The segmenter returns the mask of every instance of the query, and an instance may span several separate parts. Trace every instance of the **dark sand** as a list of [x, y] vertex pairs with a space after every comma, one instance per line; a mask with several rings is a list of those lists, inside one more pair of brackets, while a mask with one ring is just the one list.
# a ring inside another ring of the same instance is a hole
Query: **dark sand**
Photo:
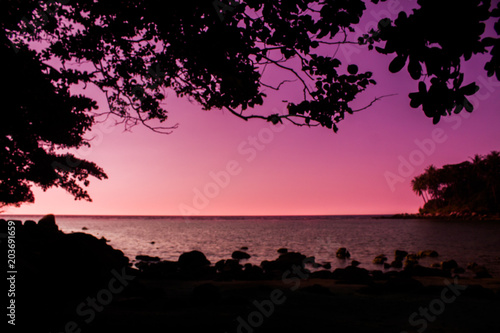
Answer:
[[[459, 280], [460, 284], [469, 286], [455, 299], [451, 290], [444, 293], [448, 300], [454, 298], [448, 305], [441, 301], [443, 290], [448, 288], [444, 282], [444, 278], [426, 277], [416, 279], [424, 285], [423, 289], [412, 291], [382, 291], [375, 287], [339, 283], [333, 280], [317, 279], [301, 280], [298, 289], [291, 289], [295, 284], [287, 284], [282, 281], [234, 281], [230, 282], [194, 281], [137, 280], [139, 287], [132, 287], [118, 299], [107, 307], [88, 328], [90, 332], [252, 332], [451, 332], [500, 332], [500, 312], [500, 279]], [[209, 283], [219, 291], [220, 298], [208, 296], [195, 296], [194, 287]], [[279, 299], [280, 304], [275, 304], [271, 309], [269, 301], [273, 292], [283, 295]], [[424, 315], [414, 315], [412, 323], [409, 317], [414, 313], [430, 307], [427, 320]], [[259, 311], [254, 300], [265, 307]]]

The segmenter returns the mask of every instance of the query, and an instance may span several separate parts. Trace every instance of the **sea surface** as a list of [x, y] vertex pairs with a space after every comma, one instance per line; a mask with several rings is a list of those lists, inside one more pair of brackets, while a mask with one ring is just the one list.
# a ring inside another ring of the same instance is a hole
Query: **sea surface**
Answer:
[[[247, 262], [258, 264], [262, 261], [275, 259], [278, 255], [277, 250], [282, 247], [314, 257], [318, 263], [330, 262], [334, 268], [347, 266], [351, 261], [336, 259], [335, 254], [338, 247], [346, 247], [351, 254], [351, 260], [361, 261], [361, 267], [369, 269], [381, 269], [372, 263], [373, 258], [380, 254], [385, 254], [392, 260], [395, 249], [416, 252], [423, 250], [436, 250], [439, 254], [439, 258], [425, 258], [419, 262], [423, 265], [428, 265], [445, 260], [454, 259], [463, 267], [472, 262], [485, 265], [494, 277], [500, 277], [500, 221], [478, 221], [403, 219], [376, 219], [372, 216], [296, 216], [250, 217], [195, 217], [107, 216], [55, 216], [60, 229], [66, 233], [83, 232], [106, 238], [111, 246], [121, 250], [134, 262], [136, 255], [158, 256], [163, 260], [177, 260], [181, 253], [193, 250], [202, 251], [212, 263], [222, 259], [230, 258], [232, 252], [246, 246], [251, 257]], [[37, 221], [41, 216], [12, 216], [2, 215], [4, 219], [14, 218], [23, 221], [29, 219]]]

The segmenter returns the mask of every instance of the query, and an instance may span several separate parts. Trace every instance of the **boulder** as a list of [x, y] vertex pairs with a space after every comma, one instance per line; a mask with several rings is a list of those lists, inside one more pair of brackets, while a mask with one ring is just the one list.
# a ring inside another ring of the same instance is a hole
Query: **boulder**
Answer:
[[416, 265], [412, 266], [409, 266], [405, 267], [404, 272], [409, 276], [430, 276], [447, 277], [451, 277], [450, 271], [439, 269], [421, 266], [422, 265]]
[[470, 270], [475, 273], [475, 278], [490, 278], [492, 277], [488, 271], [485, 266], [477, 264], [478, 263], [472, 263], [467, 266], [468, 271], [469, 270]]
[[239, 260], [235, 259], [229, 259], [227, 260], [221, 260], [216, 263], [215, 268], [218, 273], [217, 279], [227, 281], [232, 280], [236, 280], [241, 279], [242, 275], [243, 266], [239, 262]]
[[307, 257], [299, 252], [288, 252], [283, 254], [282, 254], [277, 258], [276, 262], [278, 262], [284, 264], [287, 268], [293, 266], [291, 265], [295, 265], [303, 267], [304, 264]]
[[336, 253], [336, 257], [340, 259], [345, 259], [350, 258], [350, 254], [348, 250], [344, 247], [342, 247], [338, 249]]
[[351, 262], [351, 266], [352, 266], [356, 267], [360, 265], [360, 262], [356, 260], [354, 260]]
[[368, 270], [362, 268], [351, 266], [349, 266], [344, 269], [340, 268], [335, 269], [332, 274], [332, 278], [341, 281], [345, 283], [366, 284], [370, 283], [372, 280], [369, 274]]
[[137, 255], [136, 258], [136, 260], [147, 261], [160, 261], [160, 258], [156, 256], [154, 257], [146, 255]]
[[416, 261], [421, 258], [420, 257], [418, 254], [413, 253], [409, 253], [406, 257], [407, 260], [412, 260]]
[[381, 254], [377, 255], [373, 260], [373, 263], [376, 264], [383, 264], [387, 261], [387, 257], [383, 254]]
[[28, 232], [35, 232], [37, 228], [37, 226], [36, 222], [31, 220], [28, 220], [24, 222], [23, 227], [23, 231]]
[[418, 256], [422, 258], [425, 257], [437, 257], [439, 256], [437, 252], [433, 250], [423, 250], [425, 251], [420, 251], [418, 252]]
[[449, 261], [445, 261], [441, 262], [441, 268], [444, 270], [451, 270], [457, 268], [458, 266], [457, 262], [454, 260], [447, 260]]
[[312, 272], [309, 277], [311, 278], [326, 279], [331, 279], [333, 275], [333, 273], [327, 270], [318, 270], [320, 271]]
[[322, 264], [322, 267], [326, 269], [330, 269], [332, 268], [331, 263], [327, 262], [326, 262]]
[[409, 266], [413, 266], [418, 264], [418, 260], [414, 259], [410, 259], [408, 258], [404, 261], [404, 265], [405, 267]]
[[241, 251], [234, 251], [231, 256], [234, 259], [240, 260], [243, 259], [249, 259], [251, 257], [248, 253]]
[[251, 280], [249, 281], [256, 280], [262, 280], [264, 277], [264, 272], [261, 267], [247, 263], [244, 267], [243, 274], [242, 272], [241, 278], [244, 280]]
[[190, 270], [202, 268], [202, 267], [210, 265], [210, 262], [202, 252], [194, 250], [189, 252], [183, 253], [179, 256], [178, 263], [180, 268], [186, 270]]
[[283, 254], [288, 252], [288, 249], [286, 248], [281, 248], [277, 250], [278, 253]]
[[402, 268], [403, 266], [403, 265], [402, 261], [397, 260], [393, 260], [395, 261], [392, 261], [390, 265], [392, 266], [390, 267], [397, 268]]
[[140, 261], [134, 265], [141, 271], [141, 275], [145, 277], [152, 278], [159, 278], [174, 279], [179, 277], [178, 272], [179, 266], [177, 262], [171, 261], [158, 261], [160, 262], [152, 261]]
[[408, 254], [408, 252], [407, 251], [399, 250], [395, 250], [395, 260], [399, 261], [403, 261], [403, 260]]
[[38, 221], [38, 226], [44, 228], [48, 230], [54, 230], [54, 231], [58, 230], [58, 225], [57, 227], [55, 217], [53, 214], [49, 214], [44, 216]]

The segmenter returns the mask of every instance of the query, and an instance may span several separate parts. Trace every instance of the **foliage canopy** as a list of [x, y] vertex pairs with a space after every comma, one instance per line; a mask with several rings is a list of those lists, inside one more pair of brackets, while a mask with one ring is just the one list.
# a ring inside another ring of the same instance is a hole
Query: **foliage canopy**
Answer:
[[[460, 64], [475, 55], [490, 52], [491, 58], [485, 67], [488, 76], [500, 77], [499, 61], [500, 39], [485, 35], [485, 22], [500, 16], [500, 4], [493, 8], [490, 0], [417, 0], [418, 8], [411, 13], [401, 12], [396, 20], [382, 19], [376, 28], [356, 40], [350, 40], [366, 9], [366, 1], [358, 0], [215, 1], [208, 0], [161, 1], [145, 0], [20, 1], [6, 0], [0, 4], [1, 52], [11, 85], [2, 92], [6, 104], [0, 131], [0, 155], [2, 166], [0, 173], [0, 203], [13, 204], [34, 200], [30, 187], [34, 184], [46, 189], [52, 186], [63, 187], [78, 199], [90, 199], [83, 187], [87, 185], [89, 176], [105, 178], [104, 172], [94, 163], [76, 158], [72, 153], [60, 154], [60, 148], [77, 148], [88, 143], [82, 136], [103, 112], [115, 115], [128, 127], [141, 123], [157, 132], [167, 133], [176, 128], [177, 124], [165, 125], [168, 115], [164, 102], [168, 92], [191, 99], [206, 109], [226, 109], [241, 119], [260, 118], [276, 124], [285, 120], [300, 126], [322, 126], [337, 132], [337, 125], [346, 115], [367, 108], [354, 109], [352, 104], [360, 93], [376, 83], [371, 72], [360, 72], [357, 64], [343, 64], [335, 55], [325, 56], [322, 50], [344, 44], [363, 45], [379, 53], [395, 56], [388, 69], [397, 73], [406, 66], [411, 78], [418, 81], [418, 91], [409, 94], [411, 107], [421, 108], [436, 124], [441, 117], [464, 110], [471, 112], [473, 107], [466, 98], [479, 90], [475, 83], [465, 83]], [[286, 114], [252, 114], [252, 108], [265, 102], [265, 90], [277, 90], [290, 83], [300, 86], [302, 95], [286, 102]], [[96, 85], [106, 96], [110, 111], [96, 111], [96, 102], [84, 96], [75, 96], [70, 93], [71, 86], [78, 83]], [[266, 83], [266, 71], [273, 67], [289, 74], [294, 80], [285, 80], [274, 86]], [[500, 23], [496, 21], [495, 30], [500, 34]]]
[[424, 198], [425, 204], [421, 211], [423, 213], [444, 213], [461, 212], [491, 214], [500, 213], [500, 152], [494, 151], [486, 156], [477, 155], [470, 161], [466, 161], [457, 164], [445, 165], [440, 169], [430, 166], [423, 173], [412, 180], [412, 185], [413, 191]]

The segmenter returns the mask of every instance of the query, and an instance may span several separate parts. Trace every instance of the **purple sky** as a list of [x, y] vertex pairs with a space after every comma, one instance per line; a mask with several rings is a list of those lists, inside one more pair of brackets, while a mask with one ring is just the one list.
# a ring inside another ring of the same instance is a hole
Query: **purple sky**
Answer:
[[[187, 214], [212, 215], [378, 214], [406, 212], [417, 212], [423, 201], [411, 191], [410, 181], [432, 163], [436, 166], [464, 161], [476, 154], [486, 154], [493, 150], [500, 150], [500, 83], [487, 77], [483, 67], [487, 57], [479, 57], [463, 65], [466, 83], [476, 81], [481, 89], [471, 100], [476, 108], [472, 114], [465, 112], [443, 120], [436, 126], [418, 109], [410, 109], [408, 93], [416, 90], [417, 82], [410, 79], [405, 69], [394, 75], [386, 70], [393, 56], [386, 57], [356, 46], [342, 46], [336, 54], [343, 64], [357, 63], [362, 71], [372, 70], [378, 84], [366, 91], [356, 103], [360, 107], [369, 103], [374, 97], [389, 94], [398, 95], [385, 98], [366, 110], [346, 117], [339, 125], [340, 131], [336, 134], [325, 128], [299, 128], [287, 123], [279, 128], [260, 120], [246, 122], [220, 110], [204, 111], [195, 104], [169, 97], [167, 107], [170, 112], [169, 124], [180, 123], [179, 128], [169, 135], [157, 134], [138, 126], [130, 132], [123, 132], [123, 126], [113, 126], [111, 121], [94, 127], [93, 148], [79, 151], [78, 156], [94, 161], [107, 172], [109, 179], [104, 181], [92, 180], [89, 190], [94, 202], [75, 201], [61, 189], [35, 190], [36, 203], [5, 210], [9, 214], [46, 214], [180, 215]], [[388, 14], [394, 19], [401, 7], [398, 1], [368, 9], [359, 32], [365, 33], [365, 27]], [[271, 91], [260, 112], [268, 113], [275, 109], [282, 110], [284, 105], [280, 100], [293, 98], [299, 91], [298, 85], [288, 84], [278, 95]], [[86, 92], [102, 102], [102, 96], [95, 90]], [[323, 50], [331, 56], [337, 48]]]

